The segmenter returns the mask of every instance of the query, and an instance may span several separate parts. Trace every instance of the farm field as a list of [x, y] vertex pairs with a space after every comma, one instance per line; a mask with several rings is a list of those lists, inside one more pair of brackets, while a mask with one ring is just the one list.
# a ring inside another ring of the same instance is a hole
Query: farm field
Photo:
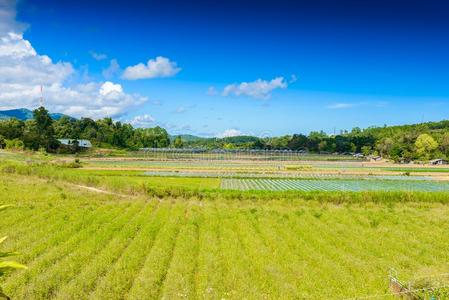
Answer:
[[204, 200], [176, 198], [158, 200], [139, 195], [126, 198], [100, 194], [78, 189], [63, 181], [55, 181], [19, 175], [11, 175], [0, 180], [2, 201], [17, 205], [1, 220], [1, 234], [9, 234], [10, 238], [6, 245], [9, 249], [20, 249], [19, 261], [26, 264], [30, 269], [14, 272], [3, 283], [5, 290], [19, 299], [105, 299], [192, 298], [205, 299], [228, 298], [292, 298], [337, 299], [388, 292], [388, 269], [393, 266], [406, 280], [417, 274], [439, 272], [448, 268], [449, 207], [445, 204], [424, 202], [379, 204], [365, 203], [342, 205], [297, 199], [293, 202], [274, 198], [269, 201], [215, 199]]
[[340, 179], [318, 180], [302, 179], [298, 180], [292, 179], [223, 179], [221, 185], [222, 189], [245, 190], [258, 190], [281, 191], [293, 190], [308, 191], [373, 191], [377, 190], [386, 191], [417, 191], [436, 192], [449, 191], [449, 182], [414, 181], [401, 179], [397, 180], [392, 180], [374, 179], [370, 180]]
[[106, 157], [102, 158], [90, 157], [83, 158], [84, 168], [91, 170], [106, 170], [139, 171], [147, 172], [156, 176], [165, 176], [173, 172], [175, 177], [183, 174], [202, 177], [219, 177], [223, 174], [242, 175], [249, 177], [309, 177], [332, 176], [342, 177], [357, 176], [397, 176], [402, 175], [422, 177], [431, 177], [435, 179], [449, 181], [449, 168], [442, 166], [433, 166], [417, 164], [413, 165], [401, 165], [384, 162], [370, 162], [357, 160], [339, 161], [333, 161], [319, 160], [317, 155], [314, 160], [290, 161], [265, 161], [243, 160], [210, 160], [176, 159], [158, 160], [139, 157]]
[[[0, 284], [15, 299], [223, 299], [287, 299], [294, 298], [317, 299], [347, 299], [389, 294], [388, 279], [389, 269], [394, 267], [400, 279], [406, 282], [422, 276], [437, 275], [449, 272], [449, 202], [448, 183], [436, 181], [431, 178], [396, 175], [387, 179], [319, 179], [189, 177], [179, 168], [179, 176], [150, 176], [141, 170], [91, 169], [82, 160], [80, 168], [70, 168], [70, 157], [27, 156], [16, 154], [0, 160], [0, 204], [12, 204], [16, 206], [3, 212], [0, 221], [0, 236], [10, 236], [2, 247], [20, 252], [15, 259], [29, 268], [8, 274]], [[222, 164], [210, 166], [216, 173], [222, 173]], [[190, 166], [197, 162], [176, 162]], [[416, 192], [408, 188], [420, 185]], [[107, 166], [115, 167], [112, 159]]]
[[268, 172], [258, 173], [236, 172], [218, 172], [196, 171], [148, 171], [143, 174], [152, 177], [189, 177], [212, 178], [267, 178], [271, 177], [286, 178], [307, 178], [326, 179], [324, 178], [334, 179], [338, 178], [345, 179], [377, 179], [400, 180], [432, 180], [432, 177], [428, 176], [422, 176], [386, 175], [366, 175], [334, 174], [306, 173], [292, 173], [292, 174]]

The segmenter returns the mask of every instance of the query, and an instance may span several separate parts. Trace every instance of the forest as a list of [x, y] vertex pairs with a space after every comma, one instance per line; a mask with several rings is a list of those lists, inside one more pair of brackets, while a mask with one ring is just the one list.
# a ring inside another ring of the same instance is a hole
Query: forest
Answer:
[[44, 149], [49, 152], [56, 152], [60, 147], [58, 140], [63, 138], [76, 139], [85, 139], [90, 140], [93, 145], [103, 148], [118, 148], [134, 150], [144, 147], [168, 147], [170, 143], [169, 136], [166, 130], [160, 127], [148, 128], [134, 128], [128, 123], [115, 122], [110, 118], [95, 120], [88, 118], [76, 119], [64, 116], [58, 120], [53, 120], [45, 108], [41, 107], [33, 111], [33, 119], [23, 121], [13, 118], [0, 121], [0, 147], [11, 149], [26, 149], [35, 150]]
[[10, 149], [26, 149], [35, 150], [44, 149], [49, 152], [56, 152], [60, 150], [60, 144], [57, 139], [65, 138], [90, 140], [94, 146], [104, 148], [116, 148], [134, 150], [145, 147], [156, 148], [164, 148], [168, 147], [179, 148], [236, 149], [279, 149], [329, 154], [334, 153], [346, 154], [361, 153], [366, 156], [371, 155], [386, 157], [398, 162], [409, 162], [415, 160], [425, 161], [435, 158], [449, 158], [449, 121], [430, 122], [411, 125], [372, 127], [361, 129], [357, 127], [349, 131], [343, 131], [339, 134], [329, 135], [322, 131], [309, 133], [308, 135], [298, 134], [261, 138], [250, 136], [241, 136], [218, 138], [204, 138], [192, 136], [170, 136], [166, 130], [160, 127], [148, 128], [135, 128], [130, 124], [124, 123], [107, 118], [96, 120], [88, 118], [75, 119], [65, 116], [55, 121], [43, 106], [33, 111], [33, 119], [23, 121], [13, 118], [0, 121], [0, 147]]
[[312, 132], [307, 135], [301, 134], [286, 135], [277, 137], [260, 138], [249, 136], [230, 137], [219, 139], [199, 139], [184, 143], [184, 146], [213, 148], [236, 149], [285, 149], [297, 151], [302, 150], [313, 153], [329, 154], [334, 153], [347, 154], [360, 153], [366, 156], [370, 155], [386, 157], [398, 162], [409, 162], [415, 160], [427, 160], [435, 158], [449, 158], [449, 120], [437, 122], [430, 122], [412, 125], [370, 127], [366, 129], [354, 128], [350, 131], [343, 131], [339, 134], [329, 135], [322, 131], [318, 132]]

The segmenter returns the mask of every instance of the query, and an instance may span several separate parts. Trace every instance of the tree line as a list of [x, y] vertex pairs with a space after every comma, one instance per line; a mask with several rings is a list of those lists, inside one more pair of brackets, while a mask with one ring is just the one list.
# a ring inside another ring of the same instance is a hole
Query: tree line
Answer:
[[134, 128], [130, 124], [119, 122], [115, 122], [110, 118], [95, 120], [88, 118], [75, 119], [65, 116], [62, 117], [58, 120], [53, 120], [50, 116], [48, 112], [43, 106], [33, 111], [33, 119], [23, 121], [13, 118], [0, 121], [0, 147], [12, 149], [26, 149], [35, 150], [44, 149], [49, 152], [53, 152], [60, 151], [62, 147], [58, 139], [85, 139], [91, 141], [92, 144], [98, 147], [109, 148], [124, 148], [134, 150], [144, 147], [153, 147], [157, 148], [170, 146], [170, 141], [169, 136], [166, 130], [160, 127], [148, 128]]
[[184, 143], [184, 146], [191, 147], [234, 149], [256, 149], [305, 151], [315, 153], [329, 153], [350, 154], [359, 153], [367, 156], [371, 155], [386, 157], [398, 162], [409, 162], [415, 160], [429, 160], [435, 158], [449, 158], [449, 121], [445, 121], [424, 123], [412, 125], [372, 127], [366, 129], [354, 128], [350, 131], [345, 131], [335, 135], [330, 135], [323, 132], [312, 132], [308, 135], [300, 134], [286, 135], [277, 137], [261, 138], [249, 136], [230, 137], [219, 139], [201, 139]]
[[307, 135], [297, 134], [274, 137], [260, 138], [252, 136], [242, 136], [219, 138], [195, 138], [184, 141], [180, 135], [171, 140], [166, 130], [160, 127], [148, 128], [134, 128], [129, 123], [115, 122], [110, 118], [95, 120], [88, 118], [75, 119], [65, 116], [57, 120], [53, 120], [45, 108], [41, 107], [33, 111], [33, 119], [25, 121], [10, 119], [0, 121], [0, 148], [21, 149], [29, 149], [33, 150], [44, 149], [50, 152], [56, 152], [62, 148], [57, 139], [87, 139], [95, 146], [105, 148], [119, 148], [133, 150], [146, 147], [153, 148], [163, 148], [167, 147], [182, 148], [235, 149], [300, 150], [315, 153], [361, 153], [366, 156], [370, 155], [387, 157], [395, 161], [409, 162], [415, 160], [427, 160], [435, 158], [449, 158], [449, 120], [411, 125], [372, 127], [361, 129], [357, 127], [349, 131], [343, 131], [339, 134], [331, 135], [322, 132], [312, 132]]

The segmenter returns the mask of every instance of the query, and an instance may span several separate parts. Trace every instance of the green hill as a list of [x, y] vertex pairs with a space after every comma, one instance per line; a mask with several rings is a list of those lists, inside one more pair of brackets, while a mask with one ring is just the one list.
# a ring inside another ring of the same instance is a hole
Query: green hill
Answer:
[[[15, 118], [24, 121], [31, 119], [33, 119], [33, 113], [31, 110], [24, 108], [20, 108], [18, 109], [6, 110], [0, 111], [0, 120]], [[58, 120], [64, 116], [66, 115], [59, 113], [50, 113], [50, 115], [54, 120]]]

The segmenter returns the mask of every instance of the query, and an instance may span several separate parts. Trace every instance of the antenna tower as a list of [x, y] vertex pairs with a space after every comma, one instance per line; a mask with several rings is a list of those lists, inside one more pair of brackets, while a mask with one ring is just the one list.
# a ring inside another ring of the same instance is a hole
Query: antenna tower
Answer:
[[41, 84], [40, 89], [41, 94], [40, 101], [40, 107], [44, 107], [44, 102], [43, 91], [43, 87]]

